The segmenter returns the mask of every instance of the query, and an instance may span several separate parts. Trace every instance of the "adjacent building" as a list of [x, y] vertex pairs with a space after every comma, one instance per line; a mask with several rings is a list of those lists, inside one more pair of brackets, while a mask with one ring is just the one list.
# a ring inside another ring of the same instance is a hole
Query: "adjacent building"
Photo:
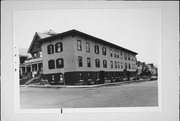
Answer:
[[25, 62], [26, 59], [27, 61], [28, 55], [27, 50], [23, 48], [20, 48], [19, 51], [19, 73], [20, 79], [27, 74], [25, 74], [25, 69], [26, 69], [24, 64]]
[[158, 68], [153, 65], [155, 64], [151, 63], [147, 64], [144, 62], [137, 61], [137, 74], [140, 75], [152, 75], [157, 76], [158, 74]]
[[109, 81], [113, 81], [120, 80], [127, 75], [132, 76], [136, 73], [137, 66], [136, 63], [137, 62], [136, 57], [137, 53], [127, 49], [106, 41], [101, 39], [79, 31], [73, 29], [73, 30], [68, 31], [58, 34], [52, 31], [45, 33], [35, 33], [33, 40], [29, 48], [28, 52], [33, 57], [25, 62], [26, 72], [32, 73], [32, 76], [36, 76], [38, 74], [43, 74], [43, 78], [47, 79], [50, 84], [76, 85], [79, 84], [86, 84], [105, 83]]

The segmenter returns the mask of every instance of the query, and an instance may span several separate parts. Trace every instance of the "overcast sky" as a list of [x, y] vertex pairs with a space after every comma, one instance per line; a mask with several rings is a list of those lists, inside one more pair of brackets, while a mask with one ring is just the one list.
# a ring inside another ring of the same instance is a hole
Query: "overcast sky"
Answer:
[[138, 53], [137, 58], [138, 60], [143, 61], [147, 63], [154, 63], [156, 66], [159, 57], [161, 37], [161, 16], [159, 9], [64, 9], [62, 10], [17, 10], [13, 12], [13, 38], [19, 46], [21, 48], [28, 48], [34, 36], [35, 32], [44, 32], [50, 29], [54, 30], [55, 32], [59, 33], [73, 29], [76, 29], [91, 35], [105, 40], [123, 47], [129, 49]]

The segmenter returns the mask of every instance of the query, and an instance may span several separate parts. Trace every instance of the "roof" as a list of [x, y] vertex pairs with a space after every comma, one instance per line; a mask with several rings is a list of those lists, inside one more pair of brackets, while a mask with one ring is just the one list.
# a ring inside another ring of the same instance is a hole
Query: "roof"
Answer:
[[51, 36], [53, 36], [45, 33], [43, 33], [37, 32], [37, 34], [40, 38], [41, 39], [46, 38]]
[[31, 49], [32, 49], [33, 45], [35, 42], [36, 41], [38, 40], [35, 38], [39, 37], [41, 39], [42, 39], [52, 36], [52, 35], [45, 33], [36, 32], [31, 43], [27, 52], [30, 53]]
[[19, 48], [19, 56], [26, 56], [27, 57], [28, 56], [27, 49], [23, 48]]
[[74, 29], [61, 33], [54, 35], [41, 39], [40, 39], [37, 41], [41, 43], [51, 40], [52, 41], [54, 39], [61, 38], [65, 36], [72, 35], [79, 35], [85, 37], [85, 38], [89, 38], [93, 40], [96, 40], [97, 42], [107, 44], [114, 47], [125, 51], [133, 54], [138, 54], [136, 52], [132, 51], [117, 45], [106, 41], [104, 40], [93, 36], [79, 31]]

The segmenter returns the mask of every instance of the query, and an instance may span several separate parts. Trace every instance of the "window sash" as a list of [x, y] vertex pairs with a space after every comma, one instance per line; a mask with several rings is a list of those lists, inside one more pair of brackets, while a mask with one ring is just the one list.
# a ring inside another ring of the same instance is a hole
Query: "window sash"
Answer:
[[100, 67], [100, 60], [98, 59], [95, 60], [96, 66], [96, 67]]
[[124, 54], [124, 59], [127, 60], [127, 54]]
[[55, 44], [56, 52], [60, 52], [63, 51], [63, 46], [62, 42], [59, 42]]
[[90, 52], [90, 43], [86, 42], [86, 51], [89, 52]]
[[103, 60], [103, 67], [106, 68], [107, 66], [107, 61], [105, 60]]
[[54, 53], [54, 47], [51, 43], [51, 45], [48, 45], [47, 48], [48, 54], [50, 54]]
[[127, 63], [125, 63], [125, 69], [127, 69]]
[[50, 60], [49, 59], [48, 64], [49, 69], [54, 69], [55, 68], [55, 64], [54, 60]]
[[64, 66], [64, 62], [62, 58], [60, 58], [56, 60], [56, 67], [59, 68], [63, 68]]
[[123, 62], [121, 62], [121, 69], [123, 69]]
[[114, 56], [116, 59], [116, 51], [114, 51]]
[[90, 58], [87, 58], [87, 67], [91, 67], [91, 62]]
[[113, 56], [113, 52], [111, 48], [110, 53], [111, 58]]
[[104, 46], [102, 49], [102, 54], [105, 55], [106, 55], [106, 48]]
[[97, 45], [95, 45], [95, 53], [98, 54], [99, 54], [99, 46]]
[[117, 68], [117, 62], [115, 60], [115, 68]]
[[113, 61], [110, 61], [111, 68], [113, 68]]
[[82, 67], [83, 66], [82, 57], [80, 56], [78, 56], [78, 61], [79, 67]]
[[82, 45], [81, 40], [77, 40], [77, 48], [80, 52], [82, 49]]

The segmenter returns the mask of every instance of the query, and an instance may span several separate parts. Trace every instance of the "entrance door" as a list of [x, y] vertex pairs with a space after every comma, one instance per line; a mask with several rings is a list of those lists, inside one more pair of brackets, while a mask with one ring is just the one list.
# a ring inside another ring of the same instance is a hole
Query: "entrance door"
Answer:
[[104, 71], [100, 71], [100, 75], [99, 73], [100, 79], [100, 84], [106, 83], [105, 82], [105, 78]]

